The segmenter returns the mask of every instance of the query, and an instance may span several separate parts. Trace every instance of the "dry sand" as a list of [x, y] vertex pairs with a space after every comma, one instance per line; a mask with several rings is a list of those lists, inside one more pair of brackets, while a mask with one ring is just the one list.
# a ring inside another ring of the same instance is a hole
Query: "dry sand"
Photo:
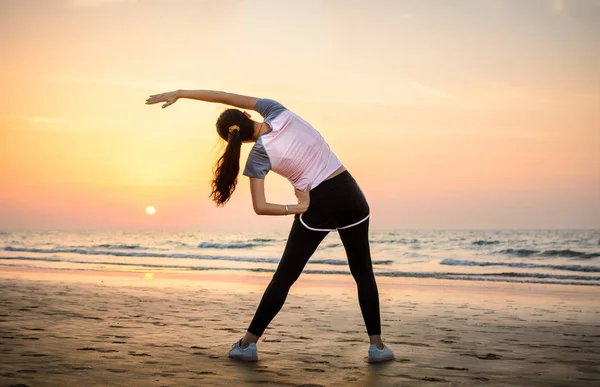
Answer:
[[283, 308], [258, 343], [259, 359], [258, 363], [246, 363], [229, 359], [227, 353], [232, 343], [242, 336], [269, 280], [269, 275], [233, 275], [229, 273], [154, 274], [154, 278], [144, 278], [144, 273], [87, 273], [71, 271], [28, 270], [0, 267], [0, 386], [255, 386], [462, 386], [599, 386], [600, 380], [600, 288], [557, 285], [534, 285], [378, 278], [384, 342], [396, 352], [396, 361], [375, 365], [366, 363], [368, 340], [351, 278], [303, 275], [293, 288]]

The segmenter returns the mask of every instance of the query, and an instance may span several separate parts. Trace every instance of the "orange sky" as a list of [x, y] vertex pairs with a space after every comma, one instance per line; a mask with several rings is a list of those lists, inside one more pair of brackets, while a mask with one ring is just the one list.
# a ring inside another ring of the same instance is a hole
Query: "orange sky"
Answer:
[[[315, 125], [367, 195], [371, 208], [373, 229], [402, 228], [600, 228], [600, 1], [583, 0], [347, 1], [300, 1], [8, 0], [0, 3], [0, 165], [0, 229], [286, 229], [292, 218], [256, 216], [252, 209], [247, 178], [241, 175], [238, 188], [229, 204], [221, 210], [209, 200], [211, 173], [218, 149], [214, 121], [225, 106], [183, 99], [166, 109], [143, 104], [149, 95], [176, 89], [214, 89], [276, 99]], [[270, 172], [266, 178], [267, 200], [277, 203], [294, 203], [293, 187], [284, 179]], [[143, 212], [148, 204], [158, 209], [152, 218]], [[241, 169], [251, 146], [243, 146]]]

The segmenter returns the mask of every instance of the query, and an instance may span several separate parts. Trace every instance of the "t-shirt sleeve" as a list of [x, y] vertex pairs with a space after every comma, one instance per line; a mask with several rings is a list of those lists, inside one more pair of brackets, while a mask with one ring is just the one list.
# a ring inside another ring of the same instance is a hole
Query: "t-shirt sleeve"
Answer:
[[266, 175], [271, 168], [271, 164], [263, 145], [258, 141], [252, 148], [249, 153], [243, 175], [251, 177], [256, 178], [264, 179]]
[[259, 99], [255, 105], [255, 109], [265, 120], [269, 119], [270, 120], [274, 119], [275, 117], [286, 109], [283, 105], [276, 101], [271, 99]]

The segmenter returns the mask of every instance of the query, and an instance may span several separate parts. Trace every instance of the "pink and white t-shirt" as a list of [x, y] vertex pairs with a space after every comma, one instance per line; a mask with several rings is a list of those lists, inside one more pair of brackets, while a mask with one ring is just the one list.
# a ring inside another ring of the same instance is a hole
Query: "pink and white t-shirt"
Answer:
[[243, 174], [250, 177], [264, 179], [270, 169], [289, 180], [296, 189], [303, 190], [310, 184], [312, 190], [342, 165], [319, 132], [303, 119], [276, 101], [269, 99], [259, 99], [256, 104], [255, 109], [264, 119], [271, 129], [267, 132], [259, 136], [249, 154]]

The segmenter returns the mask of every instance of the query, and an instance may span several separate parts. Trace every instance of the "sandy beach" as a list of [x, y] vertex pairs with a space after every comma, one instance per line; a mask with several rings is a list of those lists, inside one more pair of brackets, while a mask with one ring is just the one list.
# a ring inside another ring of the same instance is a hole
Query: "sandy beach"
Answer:
[[375, 365], [366, 362], [368, 341], [357, 300], [355, 286], [350, 277], [305, 275], [294, 285], [285, 305], [258, 343], [259, 359], [258, 363], [246, 363], [229, 359], [227, 353], [231, 344], [242, 336], [271, 275], [233, 275], [229, 273], [143, 273], [85, 272], [12, 268], [5, 266], [0, 272], [0, 386], [243, 386], [247, 385], [296, 386], [592, 386], [600, 384], [600, 288], [563, 285], [516, 284], [414, 279], [378, 278], [381, 304], [383, 339], [396, 353], [396, 361]]

